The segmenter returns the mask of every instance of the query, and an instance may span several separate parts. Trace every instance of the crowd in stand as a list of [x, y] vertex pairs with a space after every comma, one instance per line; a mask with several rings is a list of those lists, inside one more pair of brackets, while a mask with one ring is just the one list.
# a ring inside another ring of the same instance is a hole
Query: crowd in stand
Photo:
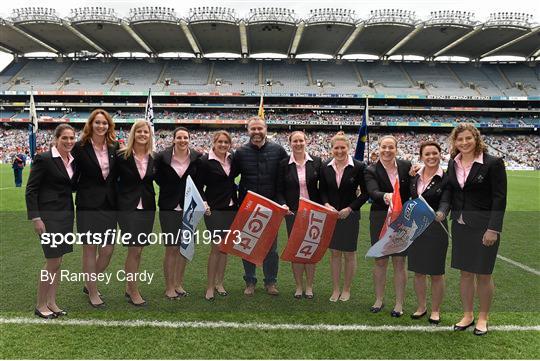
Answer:
[[[372, 113], [370, 119], [376, 124], [382, 122], [412, 122], [441, 123], [456, 122], [501, 124], [505, 123], [520, 124], [533, 124], [539, 121], [537, 116], [524, 117], [494, 116], [479, 116], [466, 114], [430, 114], [426, 113], [381, 115]], [[267, 109], [265, 113], [267, 121], [287, 120], [294, 121], [326, 122], [330, 123], [360, 121], [361, 117], [360, 111], [353, 112], [347, 111], [323, 110], [303, 111], [283, 109]], [[180, 111], [156, 110], [154, 114], [155, 119], [165, 119], [170, 120], [183, 119], [202, 120], [233, 119], [246, 120], [252, 118], [256, 110], [246, 109], [228, 109], [224, 111], [218, 109], [209, 111]], [[114, 119], [144, 119], [144, 112], [118, 110], [111, 113]], [[38, 115], [74, 119], [82, 117], [86, 118], [89, 113], [71, 111], [61, 116], [42, 112]], [[15, 114], [15, 117], [22, 118], [27, 117], [27, 111], [19, 115]]]
[[[484, 139], [489, 148], [490, 153], [504, 158], [507, 166], [530, 166], [540, 170], [540, 137], [536, 135], [483, 135]], [[447, 134], [443, 133], [417, 133], [409, 131], [407, 132], [391, 132], [399, 140], [399, 157], [406, 160], [417, 161], [418, 144], [425, 140], [434, 140], [443, 146], [443, 160], [445, 165], [449, 158]], [[0, 161], [4, 163], [11, 163], [13, 157], [19, 149], [28, 154], [28, 132], [25, 128], [2, 126], [0, 128]], [[330, 131], [306, 131], [309, 152], [324, 159], [329, 157], [329, 149], [330, 140], [336, 132]], [[191, 143], [194, 148], [203, 152], [209, 152], [208, 146], [212, 143], [212, 137], [215, 130], [193, 130]], [[40, 129], [37, 138], [37, 152], [47, 151], [53, 138], [53, 133], [52, 129]], [[157, 129], [156, 134], [156, 151], [162, 150], [172, 143], [172, 129]], [[268, 132], [269, 138], [283, 146], [289, 152], [288, 138], [290, 131], [277, 131], [270, 128]], [[233, 139], [233, 149], [248, 142], [248, 136], [244, 129], [229, 130]], [[371, 132], [369, 136], [369, 154], [375, 152], [377, 140], [383, 133], [375, 133]], [[129, 133], [129, 126], [121, 126], [117, 131], [117, 138], [121, 144], [125, 142]], [[346, 133], [353, 146], [352, 155], [357, 141], [357, 134], [353, 132]]]

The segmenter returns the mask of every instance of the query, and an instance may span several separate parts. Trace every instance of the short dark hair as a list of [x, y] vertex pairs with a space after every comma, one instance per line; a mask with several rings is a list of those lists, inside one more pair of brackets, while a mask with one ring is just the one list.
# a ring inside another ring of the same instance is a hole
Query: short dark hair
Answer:
[[190, 137], [190, 135], [189, 131], [186, 127], [181, 126], [177, 127], [176, 127], [173, 132], [173, 141], [176, 136], [176, 133], [179, 131], [186, 131], [184, 132], [188, 133], [188, 137]]
[[423, 141], [420, 146], [419, 155], [421, 158], [422, 154], [422, 153], [425, 147], [429, 146], [433, 146], [437, 148], [440, 154], [442, 152], [441, 147], [437, 142], [433, 141]]

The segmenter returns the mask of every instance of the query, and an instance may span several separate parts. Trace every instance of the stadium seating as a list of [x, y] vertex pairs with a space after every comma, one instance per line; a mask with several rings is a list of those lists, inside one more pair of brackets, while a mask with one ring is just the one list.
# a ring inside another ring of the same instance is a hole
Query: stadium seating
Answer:
[[415, 95], [468, 96], [540, 96], [540, 71], [538, 66], [531, 67], [524, 64], [419, 63], [367, 62], [299, 61], [293, 64], [286, 61], [251, 61], [246, 63], [238, 61], [180, 60], [156, 60], [152, 62], [147, 59], [123, 60], [113, 59], [107, 62], [99, 60], [83, 60], [59, 62], [48, 59], [33, 59], [10, 64], [0, 75], [0, 90], [28, 90], [33, 85], [36, 90], [90, 91], [146, 91], [150, 88], [155, 91], [202, 92], [260, 92], [260, 85], [272, 79], [272, 86], [265, 89], [265, 93], [362, 94]]

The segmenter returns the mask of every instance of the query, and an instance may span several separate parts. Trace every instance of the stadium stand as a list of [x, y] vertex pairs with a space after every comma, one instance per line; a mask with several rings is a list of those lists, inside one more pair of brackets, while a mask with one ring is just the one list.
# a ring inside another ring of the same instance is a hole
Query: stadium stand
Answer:
[[[507, 166], [528, 166], [540, 170], [540, 135], [483, 135], [491, 153], [504, 157]], [[425, 140], [434, 140], [442, 144], [444, 163], [448, 162], [449, 156], [447, 133], [418, 133], [410, 132], [391, 132], [399, 141], [399, 149], [400, 157], [416, 162], [418, 157], [418, 144]], [[9, 163], [17, 149], [23, 145], [23, 149], [27, 152], [28, 131], [19, 127], [6, 127], [0, 124], [0, 159], [5, 163]], [[329, 146], [331, 138], [336, 132], [308, 131], [308, 150], [313, 154], [325, 158], [329, 158]], [[193, 130], [191, 138], [193, 146], [200, 151], [208, 152], [212, 141], [213, 130]], [[156, 131], [157, 147], [158, 152], [172, 144], [172, 129], [159, 129]], [[53, 138], [53, 128], [40, 130], [38, 134], [38, 147], [41, 152], [47, 150]], [[269, 138], [281, 144], [290, 152], [287, 139], [290, 132], [269, 130]], [[233, 138], [233, 145], [235, 149], [249, 140], [245, 130], [231, 129], [230, 132]], [[128, 135], [129, 127], [120, 127], [117, 131], [117, 138], [124, 143]], [[375, 151], [377, 138], [386, 133], [371, 133], [370, 152]], [[357, 138], [357, 134], [353, 132], [346, 132], [353, 146], [353, 153]]]

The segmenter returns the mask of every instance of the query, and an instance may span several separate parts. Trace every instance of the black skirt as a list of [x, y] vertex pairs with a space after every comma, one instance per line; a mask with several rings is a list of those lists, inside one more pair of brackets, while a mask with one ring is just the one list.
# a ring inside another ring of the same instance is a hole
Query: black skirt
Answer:
[[357, 250], [357, 246], [359, 231], [359, 225], [360, 215], [359, 211], [352, 211], [346, 219], [338, 219], [334, 231], [332, 239], [329, 246], [329, 249], [346, 252], [354, 252]]
[[[112, 244], [114, 240], [110, 236], [106, 241], [105, 239], [104, 235], [107, 230], [117, 230], [117, 211], [107, 202], [103, 206], [95, 209], [91, 209], [82, 207], [77, 207], [76, 217], [77, 223], [77, 232], [82, 233], [90, 232], [103, 234], [100, 239], [105, 240], [103, 243]], [[86, 244], [91, 244], [90, 240], [85, 237], [81, 237], [82, 242]]]
[[452, 224], [452, 252], [451, 267], [464, 271], [477, 274], [492, 274], [494, 267], [500, 241], [500, 234], [493, 246], [484, 246], [482, 242], [483, 236], [487, 227], [480, 227], [478, 228], [460, 224], [456, 220]]
[[[46, 233], [48, 233], [51, 240], [53, 233], [58, 234], [65, 235], [69, 233], [73, 234], [73, 214], [71, 213], [63, 220], [56, 220], [44, 219], [44, 216], [42, 219], [45, 225]], [[42, 247], [44, 255], [46, 259], [58, 258], [63, 256], [65, 254], [73, 252], [73, 243], [74, 239], [69, 239], [68, 242], [59, 242], [59, 244], [54, 245], [49, 242], [49, 244], [45, 244], [46, 242], [44, 238], [40, 237], [40, 243]]]
[[[379, 236], [382, 228], [385, 222], [387, 215], [387, 211], [371, 211], [370, 214], [370, 231], [371, 245], [373, 245], [379, 241]], [[407, 250], [399, 253], [391, 254], [384, 257], [395, 256], [407, 256]]]
[[161, 228], [161, 233], [168, 233], [169, 235], [173, 234], [173, 237], [167, 237], [164, 241], [164, 245], [168, 247], [173, 246], [179, 246], [180, 242], [182, 238], [181, 235], [182, 223], [183, 211], [167, 210], [160, 210], [159, 215], [160, 222]]
[[132, 211], [120, 211], [118, 221], [123, 236], [127, 233], [131, 234], [130, 239], [126, 239], [121, 243], [125, 246], [133, 246], [137, 247], [149, 245], [149, 239], [148, 235], [152, 233], [155, 215], [155, 211], [151, 210], [136, 210]]
[[[433, 221], [431, 225], [417, 238], [407, 250], [408, 262], [408, 270], [417, 273], [428, 275], [443, 275], [445, 272], [445, 263], [448, 245], [448, 235], [442, 227], [437, 221]], [[448, 225], [446, 219], [442, 224], [448, 229]]]
[[235, 216], [236, 216], [237, 208], [232, 206], [225, 209], [217, 210], [212, 210], [210, 216], [205, 215], [204, 217], [207, 230], [211, 232], [211, 237], [214, 242], [223, 241], [226, 239]]

